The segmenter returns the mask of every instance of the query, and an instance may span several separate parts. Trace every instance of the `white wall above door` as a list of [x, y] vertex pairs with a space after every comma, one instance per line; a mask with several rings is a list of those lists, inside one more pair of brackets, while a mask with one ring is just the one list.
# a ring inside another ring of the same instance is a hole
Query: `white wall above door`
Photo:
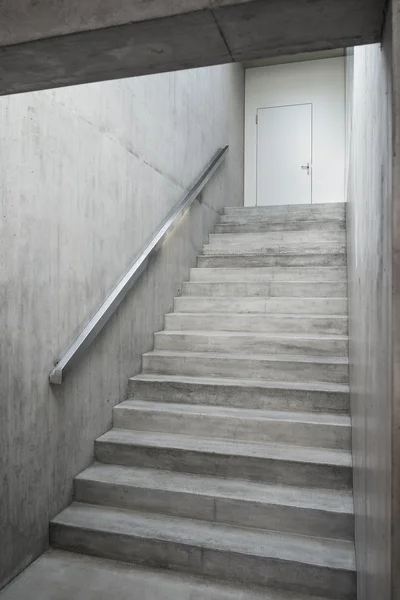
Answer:
[[[312, 175], [312, 203], [338, 202], [345, 201], [344, 184], [345, 158], [345, 62], [343, 57], [246, 69], [245, 126], [245, 206], [254, 206], [257, 202], [257, 188], [262, 184], [263, 190], [257, 204], [275, 204], [279, 202], [272, 196], [276, 195], [277, 174], [275, 172], [275, 182], [268, 183], [266, 173], [263, 182], [258, 181], [257, 130], [256, 118], [263, 109], [299, 105], [312, 105]], [[287, 138], [291, 133], [285, 130], [284, 124], [276, 122], [274, 134], [277, 154], [282, 151], [283, 137]], [[289, 204], [298, 203], [297, 196], [294, 192]], [[275, 118], [283, 119], [283, 113], [275, 112]], [[292, 187], [295, 192], [296, 184], [293, 179]]]
[[311, 204], [312, 195], [312, 104], [302, 104], [290, 106], [259, 108], [257, 112], [257, 143], [256, 202], [257, 206], [291, 204]]

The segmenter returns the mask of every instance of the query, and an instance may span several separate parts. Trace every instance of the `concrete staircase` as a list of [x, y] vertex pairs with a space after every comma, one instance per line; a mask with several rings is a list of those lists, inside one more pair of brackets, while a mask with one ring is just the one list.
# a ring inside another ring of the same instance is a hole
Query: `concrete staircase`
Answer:
[[321, 598], [352, 600], [356, 598], [352, 489], [351, 426], [349, 419], [346, 255], [345, 246], [345, 204], [321, 205], [226, 209], [183, 289], [181, 297], [175, 299], [175, 311], [165, 317], [165, 330], [155, 334], [154, 351], [143, 356], [143, 372], [129, 381], [132, 398], [114, 408], [114, 428], [95, 442], [95, 464], [76, 477], [74, 503], [51, 522], [52, 546], [77, 552], [175, 570], [252, 586], [265, 586], [265, 597], [282, 600]]

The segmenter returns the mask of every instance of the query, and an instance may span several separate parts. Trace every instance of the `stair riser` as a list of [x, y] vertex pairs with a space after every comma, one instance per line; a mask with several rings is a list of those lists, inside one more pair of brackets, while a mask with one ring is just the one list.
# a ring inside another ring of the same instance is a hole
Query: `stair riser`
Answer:
[[320, 243], [324, 241], [345, 243], [346, 237], [346, 233], [344, 229], [339, 229], [331, 230], [322, 229], [318, 230], [306, 230], [258, 232], [218, 233], [213, 233], [209, 235], [209, 244], [219, 246], [238, 245], [246, 247], [259, 244], [268, 245], [274, 243], [284, 244], [284, 245], [315, 242]]
[[349, 413], [349, 394], [342, 392], [330, 392], [272, 389], [258, 388], [256, 381], [252, 387], [227, 386], [174, 382], [149, 382], [131, 379], [129, 383], [129, 390], [132, 395], [138, 398], [158, 401], [186, 403], [192, 405], [226, 406], [236, 408], [283, 410], [296, 410], [318, 412], [323, 411], [343, 413]]
[[143, 372], [148, 373], [154, 373], [176, 375], [201, 376], [238, 377], [249, 379], [262, 379], [276, 381], [302, 382], [306, 383], [310, 381], [348, 384], [348, 366], [340, 364], [329, 364], [307, 363], [294, 361], [264, 361], [255, 359], [237, 358], [233, 355], [226, 359], [210, 357], [188, 356], [184, 358], [171, 356], [143, 355]]
[[330, 267], [339, 266], [346, 266], [347, 257], [345, 253], [328, 254], [316, 253], [318, 254], [288, 255], [271, 254], [251, 255], [232, 255], [208, 256], [204, 255], [197, 258], [197, 266], [200, 268], [204, 267], [221, 268], [229, 268], [236, 267], [240, 268], [257, 267], [269, 267], [273, 266], [288, 267], [303, 266], [307, 267], [316, 266], [326, 266]]
[[277, 314], [334, 315], [343, 315], [347, 317], [347, 298], [273, 298], [253, 297], [237, 298], [233, 297], [229, 298], [217, 297], [196, 297], [184, 296], [175, 298], [174, 303], [174, 311], [182, 313], [189, 313], [193, 312], [198, 313], [204, 312], [209, 314], [216, 313], [258, 314], [271, 313]]
[[346, 253], [346, 247], [344, 243], [332, 242], [309, 243], [305, 244], [297, 243], [288, 244], [280, 243], [271, 243], [264, 243], [244, 245], [215, 245], [205, 244], [203, 248], [203, 255], [224, 255], [222, 256], [249, 254], [252, 255], [264, 254], [283, 255], [295, 256], [302, 255], [312, 255], [324, 253], [325, 255], [342, 253]]
[[287, 484], [312, 488], [335, 489], [347, 490], [351, 489], [352, 479], [351, 467], [334, 466], [252, 457], [211, 453], [173, 448], [169, 448], [108, 442], [97, 440], [95, 444], [95, 457], [97, 461], [109, 464], [176, 471], [201, 475], [246, 479], [271, 483]]
[[266, 315], [220, 314], [197, 314], [193, 313], [181, 314], [172, 313], [165, 316], [165, 330], [223, 331], [281, 333], [305, 334], [348, 335], [348, 325], [347, 318], [318, 318], [294, 316], [290, 317], [270, 317]]
[[270, 221], [277, 219], [286, 220], [290, 222], [295, 222], [299, 220], [312, 220], [318, 222], [326, 222], [335, 219], [339, 219], [344, 222], [346, 214], [346, 203], [322, 203], [320, 204], [275, 205], [256, 207], [225, 207], [220, 219], [223, 220], [233, 218], [242, 218], [246, 220], [265, 218]]
[[81, 479], [75, 479], [75, 501], [146, 512], [147, 511], [162, 514], [247, 527], [267, 529], [302, 535], [312, 535], [352, 541], [353, 537], [354, 523], [353, 515], [349, 514], [274, 504], [201, 494], [175, 491], [130, 485], [120, 485]]
[[287, 221], [253, 220], [248, 222], [242, 219], [241, 220], [221, 222], [216, 225], [214, 229], [215, 234], [265, 234], [279, 232], [323, 232], [328, 231], [337, 232], [345, 230], [345, 220], [335, 220], [323, 222], [317, 221], [299, 221], [295, 222]]
[[312, 566], [276, 559], [268, 559], [219, 550], [212, 550], [182, 543], [151, 539], [119, 533], [103, 531], [95, 531], [53, 523], [50, 530], [50, 535], [53, 546], [71, 551], [154, 567], [181, 571], [204, 576], [258, 585], [281, 585], [285, 588], [298, 592], [312, 592], [316, 594], [325, 594], [330, 598], [349, 600], [355, 599], [355, 578], [353, 573]]
[[214, 282], [218, 283], [231, 282], [246, 282], [293, 281], [297, 282], [302, 281], [311, 282], [338, 281], [347, 282], [347, 269], [344, 267], [339, 267], [293, 268], [289, 267], [283, 268], [266, 267], [262, 268], [242, 269], [224, 269], [192, 268], [190, 271], [190, 282]]
[[200, 296], [239, 296], [290, 297], [295, 298], [308, 297], [336, 297], [345, 298], [347, 295], [347, 284], [342, 282], [276, 282], [254, 283], [242, 283], [238, 282], [226, 283], [196, 283], [188, 282], [183, 284], [182, 289], [183, 295]]
[[309, 213], [302, 211], [288, 215], [284, 215], [278, 211], [269, 213], [260, 211], [252, 213], [222, 214], [216, 226], [227, 225], [250, 225], [259, 223], [268, 226], [287, 226], [289, 230], [298, 230], [319, 229], [324, 230], [329, 226], [337, 228], [345, 228], [345, 213], [341, 211], [333, 212], [324, 216]]
[[175, 334], [163, 332], [159, 332], [154, 335], [154, 348], [159, 350], [180, 351], [233, 353], [254, 354], [273, 354], [296, 355], [348, 357], [348, 344], [347, 340], [326, 339], [322, 338], [313, 340], [301, 339], [297, 340], [293, 338], [289, 340], [269, 339], [261, 338], [255, 334], [244, 334], [236, 337], [233, 332], [228, 336], [204, 333], [203, 335], [192, 333]]
[[189, 415], [179, 412], [173, 414], [160, 411], [133, 410], [122, 407], [116, 407], [113, 412], [114, 422], [114, 427], [139, 431], [171, 433], [209, 438], [232, 439], [237, 441], [270, 442], [291, 444], [303, 446], [350, 450], [351, 444], [351, 432], [349, 426], [343, 426], [324, 424], [289, 422], [251, 418], [220, 416], [199, 414]]

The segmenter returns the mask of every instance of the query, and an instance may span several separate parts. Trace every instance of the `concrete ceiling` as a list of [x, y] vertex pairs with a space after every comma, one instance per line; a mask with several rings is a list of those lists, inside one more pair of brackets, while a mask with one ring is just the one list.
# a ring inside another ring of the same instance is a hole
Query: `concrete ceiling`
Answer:
[[0, 5], [0, 94], [6, 94], [53, 87], [224, 63], [246, 61], [313, 51], [320, 51], [379, 41], [382, 29], [385, 0], [84, 0], [61, 1], [57, 0], [1, 0]]

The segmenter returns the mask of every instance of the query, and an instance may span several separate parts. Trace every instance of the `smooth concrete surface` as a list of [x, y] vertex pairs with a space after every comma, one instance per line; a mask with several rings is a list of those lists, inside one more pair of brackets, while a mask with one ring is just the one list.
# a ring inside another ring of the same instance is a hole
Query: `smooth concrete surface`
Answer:
[[239, 315], [243, 314], [252, 315], [264, 314], [269, 316], [278, 315], [284, 316], [292, 314], [301, 315], [336, 315], [347, 316], [347, 298], [297, 298], [235, 297], [204, 297], [187, 296], [175, 298], [174, 305], [176, 312], [183, 313], [233, 313]]
[[302, 355], [280, 355], [227, 353], [154, 350], [143, 355], [143, 372], [148, 373], [173, 374], [200, 376], [238, 377], [277, 381], [299, 381], [304, 383], [309, 381], [338, 383], [343, 384], [348, 383], [348, 359], [343, 357], [317, 357]]
[[250, 254], [226, 253], [202, 255], [197, 258], [197, 267], [222, 267], [222, 268], [278, 266], [346, 266], [346, 252], [331, 253], [301, 254], [268, 254], [256, 253]]
[[247, 60], [308, 51], [320, 51], [379, 41], [383, 19], [384, 0], [260, 0], [173, 0], [167, 3], [162, 0], [148, 2], [141, 0], [91, 0], [84, 3], [75, 0], [61, 5], [54, 0], [43, 0], [39, 2], [7, 0], [0, 6], [0, 46], [2, 58], [0, 66], [0, 93], [4, 94], [109, 79]]
[[[240, 66], [226, 66], [0, 98], [0, 191], [2, 215], [0, 257], [2, 335], [0, 393], [0, 456], [2, 481], [0, 496], [0, 587], [46, 549], [49, 519], [71, 501], [72, 478], [92, 461], [94, 440], [111, 426], [112, 406], [126, 398], [128, 378], [140, 371], [142, 353], [151, 349], [153, 332], [161, 329], [165, 313], [172, 310], [172, 305], [223, 205], [243, 203], [243, 109], [244, 75]], [[67, 377], [62, 387], [49, 387], [48, 375], [57, 359], [96, 310], [217, 149], [227, 144], [231, 145], [227, 161], [205, 189], [202, 204], [194, 204], [82, 361]]]
[[232, 313], [226, 312], [221, 314], [217, 311], [203, 314], [194, 312], [178, 312], [167, 314], [165, 318], [165, 331], [175, 330], [185, 331], [193, 329], [199, 331], [205, 330], [210, 331], [262, 332], [286, 334], [290, 333], [295, 334], [305, 333], [310, 334], [330, 334], [347, 335], [348, 330], [347, 321], [347, 316], [339, 315], [320, 315], [316, 316], [299, 314], [269, 314], [260, 314]]
[[191, 405], [134, 400], [128, 400], [115, 407], [113, 424], [116, 428], [140, 431], [154, 431], [223, 439], [234, 439], [239, 441], [272, 442], [349, 450], [351, 445], [351, 429], [350, 418], [345, 415], [331, 415], [327, 413], [311, 414], [299, 412], [273, 411], [264, 411], [257, 409], [214, 407], [197, 407]]
[[155, 570], [115, 561], [55, 550], [51, 550], [42, 556], [3, 591], [0, 595], [1, 600], [108, 600], [116, 598], [122, 600], [324, 600], [319, 598], [275, 590], [259, 589], [221, 583], [194, 576], [174, 573], [166, 570]]
[[133, 395], [143, 399], [160, 400], [167, 402], [185, 402], [190, 404], [213, 405], [223, 404], [234, 407], [263, 408], [281, 410], [306, 410], [310, 411], [329, 410], [333, 412], [345, 413], [349, 411], [348, 386], [337, 384], [318, 384], [314, 382], [307, 383], [255, 381], [251, 379], [183, 376], [176, 375], [140, 374], [130, 379], [129, 389]]
[[280, 335], [273, 335], [260, 332], [250, 332], [199, 331], [195, 329], [186, 331], [176, 330], [163, 331], [155, 333], [155, 349], [159, 350], [176, 351], [215, 352], [229, 353], [274, 354], [318, 356], [348, 356], [348, 336], [306, 335], [296, 335], [292, 334]]
[[346, 540], [338, 540], [291, 535], [286, 533], [228, 526], [222, 524], [163, 515], [123, 510], [114, 508], [74, 503], [54, 519], [51, 524], [51, 538], [54, 545], [69, 550], [146, 565], [177, 570], [242, 584], [278, 587], [302, 593], [313, 593], [343, 600], [353, 600], [355, 596], [355, 563], [353, 543]]
[[266, 267], [247, 269], [243, 268], [233, 269], [192, 268], [190, 271], [190, 281], [268, 281], [272, 280], [279, 281], [288, 281], [292, 280], [297, 281], [347, 281], [347, 270], [343, 267], [329, 267], [321, 268], [313, 267], [293, 268], [289, 267], [285, 268], [280, 268]]
[[282, 282], [275, 281], [258, 283], [246, 282], [185, 282], [182, 287], [183, 295], [194, 296], [247, 297], [256, 297], [260, 296], [269, 297], [290, 297], [294, 298], [327, 297], [331, 298], [334, 297], [342, 298], [347, 296], [347, 282], [292, 282], [294, 281]]
[[220, 477], [211, 477], [167, 471], [135, 468], [96, 463], [75, 479], [75, 501], [83, 503], [116, 507], [139, 511], [146, 511], [241, 526], [337, 539], [354, 540], [353, 503], [351, 492], [271, 485], [237, 479], [231, 480]]
[[[350, 387], [353, 436], [354, 483], [356, 547], [359, 600], [394, 600], [399, 598], [399, 590], [393, 583], [399, 579], [398, 556], [392, 551], [399, 534], [398, 494], [393, 495], [392, 480], [398, 480], [399, 433], [398, 402], [393, 390], [392, 371], [396, 382], [399, 370], [392, 344], [399, 340], [398, 319], [392, 309], [398, 298], [397, 272], [399, 267], [395, 250], [400, 235], [396, 230], [399, 212], [399, 180], [392, 191], [392, 77], [392, 56], [399, 60], [399, 16], [396, 7], [392, 17], [387, 18], [383, 47], [377, 45], [354, 49], [354, 59], [349, 55], [348, 72], [348, 96], [350, 144], [348, 203], [348, 218], [350, 373]], [[398, 129], [399, 105], [394, 97], [394, 121]], [[396, 150], [393, 165], [398, 170], [399, 155]], [[394, 46], [392, 51], [392, 28]]]
[[351, 452], [342, 450], [301, 447], [285, 444], [249, 442], [203, 438], [190, 436], [151, 432], [139, 432], [114, 428], [96, 440], [95, 457], [101, 463], [185, 472], [203, 475], [243, 479], [279, 484], [289, 483], [293, 486], [339, 490], [350, 490], [352, 483], [352, 469]]

